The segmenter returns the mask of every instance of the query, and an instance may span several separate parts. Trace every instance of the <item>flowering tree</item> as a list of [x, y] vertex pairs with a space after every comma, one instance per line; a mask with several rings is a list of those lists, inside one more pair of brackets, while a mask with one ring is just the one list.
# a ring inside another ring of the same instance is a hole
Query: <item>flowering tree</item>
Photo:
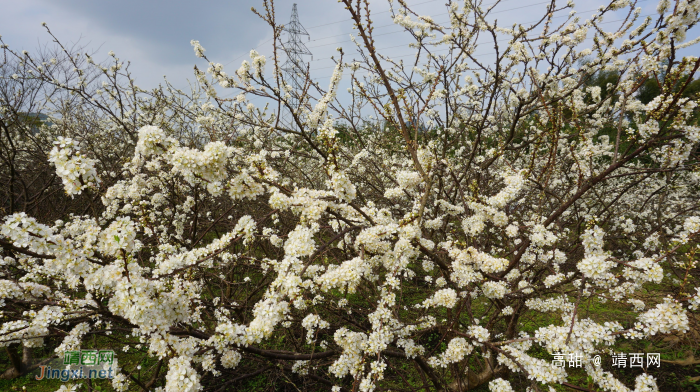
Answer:
[[[679, 57], [678, 51], [699, 41], [684, 38], [698, 20], [700, 1], [660, 2], [657, 16], [642, 18], [635, 2], [614, 0], [583, 22], [573, 12], [560, 24], [552, 16], [574, 6], [551, 3], [539, 23], [503, 28], [490, 21], [491, 9], [469, 1], [448, 3], [449, 25], [413, 13], [402, 0], [391, 4], [393, 20], [415, 38], [416, 58], [409, 62], [391, 60], [376, 50], [368, 1], [341, 0], [356, 28], [357, 62], [340, 50], [330, 85], [325, 89], [307, 76], [303, 91], [293, 91], [281, 75], [277, 50], [269, 60], [254, 51], [232, 76], [205, 56], [205, 48], [193, 40], [195, 54], [209, 62], [206, 72], [195, 69], [198, 84], [190, 96], [167, 85], [150, 92], [137, 88], [117, 57], [109, 67], [65, 50], [67, 61], [84, 60], [65, 81], [29, 55], [4, 50], [29, 71], [18, 80], [38, 80], [66, 91], [90, 117], [97, 135], [80, 135], [85, 119], [57, 104], [52, 109], [54, 124], [39, 131], [57, 139], [43, 159], [53, 165], [68, 198], [89, 193], [90, 207], [58, 220], [39, 219], [11, 206], [0, 227], [2, 250], [2, 344], [35, 348], [58, 336], [57, 355], [77, 348], [89, 335], [108, 335], [159, 361], [146, 377], [129, 367], [119, 368], [112, 384], [116, 390], [161, 388], [170, 391], [220, 390], [262, 373], [295, 378], [324, 389], [362, 391], [383, 389], [467, 391], [487, 382], [491, 391], [513, 391], [512, 374], [522, 373], [532, 391], [572, 383], [566, 370], [534, 355], [534, 350], [581, 355], [584, 370], [600, 390], [625, 391], [630, 389], [593, 360], [620, 339], [641, 339], [691, 328], [688, 313], [700, 307], [700, 288], [694, 270], [700, 227], [697, 97], [686, 93], [700, 65], [698, 57]], [[581, 310], [591, 300], [628, 308], [637, 316], [633, 324], [595, 319]], [[272, 27], [277, 49], [282, 29], [275, 21], [274, 4], [266, 1], [259, 15]], [[637, 92], [648, 80], [656, 80], [659, 94], [644, 105]], [[475, 57], [478, 39], [496, 47], [493, 63]], [[293, 114], [295, 127], [278, 121], [294, 95], [302, 104]], [[602, 17], [627, 9], [619, 28], [607, 32]], [[654, 377], [645, 373], [636, 379], [635, 391], [658, 390]], [[547, 324], [527, 333], [528, 318], [547, 314]], [[335, 95], [343, 78], [350, 81], [348, 100]], [[240, 91], [234, 99], [219, 98], [219, 87]], [[260, 109], [249, 101], [253, 95], [273, 102]], [[592, 83], [606, 73], [616, 75], [603, 85]], [[662, 295], [639, 295], [651, 286]], [[7, 143], [13, 131], [3, 124]]]

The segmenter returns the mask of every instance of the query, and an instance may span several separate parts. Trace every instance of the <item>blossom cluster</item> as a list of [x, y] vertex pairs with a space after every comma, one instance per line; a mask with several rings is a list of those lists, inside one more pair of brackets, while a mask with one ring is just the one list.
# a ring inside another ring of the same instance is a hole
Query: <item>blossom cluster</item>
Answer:
[[97, 161], [89, 158], [85, 155], [81, 154], [77, 142], [72, 139], [68, 138], [59, 137], [49, 155], [49, 160], [56, 168], [56, 173], [62, 180], [67, 194], [72, 195], [81, 194], [83, 190], [99, 186], [101, 181], [97, 174], [95, 166]]

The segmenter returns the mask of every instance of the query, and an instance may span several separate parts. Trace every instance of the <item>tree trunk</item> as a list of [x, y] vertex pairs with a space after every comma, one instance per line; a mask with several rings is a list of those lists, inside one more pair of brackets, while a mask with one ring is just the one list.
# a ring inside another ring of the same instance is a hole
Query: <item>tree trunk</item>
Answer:
[[33, 354], [31, 348], [23, 346], [22, 352], [22, 356], [18, 355], [17, 349], [20, 345], [18, 342], [5, 347], [10, 360], [11, 367], [5, 371], [0, 375], [0, 379], [13, 379], [21, 376], [36, 368], [38, 364], [33, 364]]
[[501, 366], [495, 367], [495, 361], [492, 352], [492, 357], [487, 360], [484, 370], [478, 373], [474, 372], [467, 368], [466, 377], [462, 378], [460, 383], [459, 381], [455, 381], [449, 385], [449, 390], [453, 392], [463, 392], [472, 390], [492, 379], [494, 375], [495, 375], [505, 369]]

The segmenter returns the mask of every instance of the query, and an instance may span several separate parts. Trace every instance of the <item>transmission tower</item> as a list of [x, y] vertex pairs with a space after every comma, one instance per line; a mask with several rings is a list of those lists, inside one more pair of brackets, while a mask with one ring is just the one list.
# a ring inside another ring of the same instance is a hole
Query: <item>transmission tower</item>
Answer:
[[[285, 75], [285, 81], [293, 88], [290, 93], [291, 97], [288, 102], [293, 112], [298, 112], [300, 104], [299, 96], [303, 88], [306, 77], [307, 63], [303, 62], [302, 55], [313, 55], [302, 42], [301, 37], [305, 35], [310, 41], [310, 37], [308, 33], [299, 21], [296, 2], [292, 7], [291, 21], [282, 29], [288, 33], [287, 41], [282, 44], [284, 50], [287, 56], [287, 59], [281, 68]], [[298, 129], [291, 112], [283, 108], [280, 117], [281, 122], [292, 129]]]

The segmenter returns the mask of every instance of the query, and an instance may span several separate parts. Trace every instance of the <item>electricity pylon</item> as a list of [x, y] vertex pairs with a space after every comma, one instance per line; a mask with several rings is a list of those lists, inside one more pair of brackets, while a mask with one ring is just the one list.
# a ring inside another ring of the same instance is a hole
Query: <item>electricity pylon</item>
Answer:
[[[296, 2], [294, 2], [290, 22], [282, 29], [288, 33], [287, 41], [282, 44], [284, 50], [287, 56], [287, 59], [281, 68], [285, 75], [285, 81], [293, 88], [290, 92], [291, 97], [288, 101], [290, 107], [292, 111], [298, 113], [300, 105], [300, 95], [303, 88], [306, 77], [307, 64], [303, 60], [302, 55], [312, 55], [301, 40], [301, 36], [306, 35], [310, 41], [310, 37], [308, 33], [299, 21]], [[291, 112], [287, 109], [282, 109], [280, 116], [281, 123], [295, 130], [298, 128]]]

